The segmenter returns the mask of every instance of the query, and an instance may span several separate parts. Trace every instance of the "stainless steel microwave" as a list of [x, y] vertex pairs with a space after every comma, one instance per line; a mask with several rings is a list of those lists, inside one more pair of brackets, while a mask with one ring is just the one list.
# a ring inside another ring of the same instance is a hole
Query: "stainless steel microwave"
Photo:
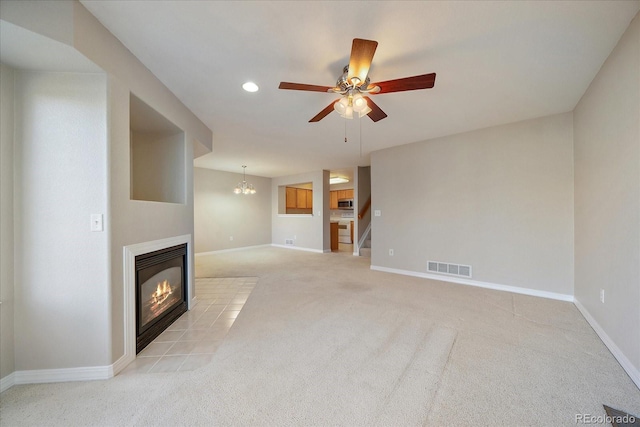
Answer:
[[339, 199], [338, 202], [338, 209], [347, 209], [352, 210], [354, 209], [353, 200], [354, 199]]

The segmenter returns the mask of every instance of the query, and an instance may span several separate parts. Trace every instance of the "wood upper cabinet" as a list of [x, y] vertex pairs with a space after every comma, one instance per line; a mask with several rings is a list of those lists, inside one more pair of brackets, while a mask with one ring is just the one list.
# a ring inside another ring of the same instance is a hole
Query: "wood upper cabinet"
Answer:
[[307, 193], [306, 198], [306, 208], [312, 209], [313, 207], [313, 191], [311, 190], [306, 190]]
[[335, 210], [338, 209], [338, 192], [336, 191], [330, 191], [330, 208], [331, 210]]
[[334, 210], [338, 209], [338, 200], [343, 199], [353, 199], [354, 195], [354, 189], [349, 189], [347, 190], [336, 190], [330, 191], [330, 209]]
[[297, 206], [297, 189], [292, 187], [286, 187], [286, 208], [296, 208]]
[[297, 205], [296, 207], [300, 209], [306, 209], [307, 207], [307, 190], [305, 189], [296, 189], [297, 191]]
[[286, 209], [312, 209], [313, 199], [313, 191], [309, 189], [305, 189], [292, 187], [286, 187]]

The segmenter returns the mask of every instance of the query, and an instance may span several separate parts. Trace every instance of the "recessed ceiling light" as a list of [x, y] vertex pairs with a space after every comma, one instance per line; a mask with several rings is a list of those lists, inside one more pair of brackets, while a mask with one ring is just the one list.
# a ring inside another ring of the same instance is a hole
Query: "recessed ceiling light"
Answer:
[[259, 89], [259, 87], [254, 83], [250, 81], [245, 83], [242, 86], [245, 91], [250, 92], [257, 92]]

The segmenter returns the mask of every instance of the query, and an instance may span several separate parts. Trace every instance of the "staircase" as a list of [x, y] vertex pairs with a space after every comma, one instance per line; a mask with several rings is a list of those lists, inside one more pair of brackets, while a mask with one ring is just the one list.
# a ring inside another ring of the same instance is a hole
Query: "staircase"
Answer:
[[[358, 252], [360, 256], [365, 257], [371, 258], [371, 229], [370, 214], [366, 217], [365, 221], [369, 221], [366, 229], [362, 237], [359, 241], [359, 248]], [[371, 197], [369, 197], [365, 203], [363, 207], [358, 214], [358, 220], [362, 220], [369, 211], [371, 204]]]
[[371, 240], [370, 238], [365, 240], [362, 247], [360, 247], [359, 254], [363, 257], [371, 257]]
[[371, 257], [371, 229], [370, 224], [365, 234], [361, 240], [361, 243], [359, 249], [359, 255], [363, 257]]

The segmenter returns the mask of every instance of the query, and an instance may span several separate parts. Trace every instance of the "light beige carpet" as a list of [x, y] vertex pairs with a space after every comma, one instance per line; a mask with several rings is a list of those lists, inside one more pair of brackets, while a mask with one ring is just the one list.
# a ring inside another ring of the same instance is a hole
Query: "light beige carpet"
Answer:
[[640, 413], [640, 393], [573, 304], [368, 270], [370, 259], [340, 254], [316, 254], [277, 248], [263, 248], [196, 258], [196, 274], [201, 277], [259, 276], [259, 282], [210, 364], [194, 372], [122, 375], [107, 381], [17, 386], [0, 395], [0, 422], [1, 426], [26, 425], [330, 425], [358, 426], [443, 425], [575, 425], [576, 414], [605, 415], [602, 403], [632, 413]]

